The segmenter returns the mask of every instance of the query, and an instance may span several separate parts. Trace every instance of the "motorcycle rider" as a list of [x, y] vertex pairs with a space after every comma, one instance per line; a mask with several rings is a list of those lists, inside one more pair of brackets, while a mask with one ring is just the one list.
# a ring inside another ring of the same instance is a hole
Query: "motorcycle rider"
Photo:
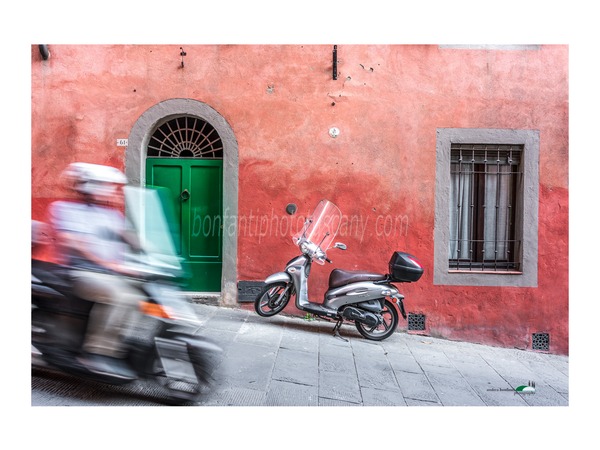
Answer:
[[62, 264], [69, 266], [73, 290], [78, 297], [94, 302], [90, 315], [80, 363], [92, 372], [127, 379], [135, 379], [135, 374], [125, 361], [126, 353], [121, 338], [131, 324], [134, 309], [145, 296], [126, 275], [133, 275], [123, 266], [123, 258], [128, 244], [136, 248], [136, 243], [127, 232], [126, 220], [122, 211], [122, 193], [119, 189], [127, 183], [125, 175], [114, 167], [84, 163], [71, 163], [62, 174], [76, 198], [72, 200], [63, 200], [52, 203], [49, 209], [49, 218], [56, 240], [56, 249]]

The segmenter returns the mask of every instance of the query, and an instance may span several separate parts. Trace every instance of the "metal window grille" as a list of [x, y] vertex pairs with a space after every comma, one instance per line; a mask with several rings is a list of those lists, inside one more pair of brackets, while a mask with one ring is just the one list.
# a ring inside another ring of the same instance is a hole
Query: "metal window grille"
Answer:
[[521, 233], [517, 224], [521, 219], [522, 215], [520, 211], [523, 174], [521, 165], [523, 149], [523, 145], [451, 144], [450, 228], [449, 251], [449, 268], [453, 270], [520, 271]]
[[198, 158], [223, 159], [223, 145], [219, 135], [212, 125], [205, 121], [197, 117], [189, 116], [180, 116], [169, 120], [157, 128], [152, 135], [149, 142], [147, 156], [152, 157]]

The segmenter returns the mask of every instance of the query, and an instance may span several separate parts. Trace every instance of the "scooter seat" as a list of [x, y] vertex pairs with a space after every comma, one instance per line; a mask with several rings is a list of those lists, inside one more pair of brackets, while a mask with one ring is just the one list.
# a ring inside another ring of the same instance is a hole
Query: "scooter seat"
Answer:
[[329, 288], [336, 288], [351, 283], [365, 281], [381, 281], [386, 279], [386, 275], [382, 274], [375, 273], [362, 271], [347, 271], [339, 269], [335, 269], [330, 273], [329, 280]]
[[74, 295], [68, 267], [55, 263], [31, 259], [32, 277], [32, 303], [44, 310], [71, 315], [81, 316], [85, 316], [89, 315], [93, 302], [81, 299]]
[[[31, 264], [32, 276], [33, 276], [42, 283], [53, 288], [63, 293], [70, 291], [70, 286], [71, 284], [69, 276], [69, 271], [68, 267], [54, 263], [45, 261], [32, 259]], [[33, 278], [32, 279], [32, 283], [34, 283]]]

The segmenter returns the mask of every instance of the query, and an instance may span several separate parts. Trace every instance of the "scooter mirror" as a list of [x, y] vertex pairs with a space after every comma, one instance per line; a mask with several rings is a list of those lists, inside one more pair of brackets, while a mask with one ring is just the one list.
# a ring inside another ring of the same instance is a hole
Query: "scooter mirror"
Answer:
[[339, 242], [334, 244], [334, 248], [337, 248], [342, 250], [346, 250], [347, 248], [346, 244], [340, 243]]

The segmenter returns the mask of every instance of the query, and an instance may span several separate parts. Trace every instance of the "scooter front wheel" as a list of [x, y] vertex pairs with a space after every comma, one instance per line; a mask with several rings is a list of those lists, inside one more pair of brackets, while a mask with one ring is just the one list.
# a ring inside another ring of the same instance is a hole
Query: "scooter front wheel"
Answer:
[[264, 287], [258, 295], [254, 303], [255, 310], [260, 316], [267, 317], [275, 315], [284, 309], [290, 299], [292, 292], [292, 285], [284, 282], [269, 283]]
[[395, 307], [389, 300], [385, 300], [383, 309], [380, 313], [382, 319], [382, 323], [376, 326], [369, 326], [359, 322], [355, 322], [356, 328], [362, 336], [370, 340], [380, 341], [385, 339], [392, 335], [395, 331], [399, 321], [398, 314]]

